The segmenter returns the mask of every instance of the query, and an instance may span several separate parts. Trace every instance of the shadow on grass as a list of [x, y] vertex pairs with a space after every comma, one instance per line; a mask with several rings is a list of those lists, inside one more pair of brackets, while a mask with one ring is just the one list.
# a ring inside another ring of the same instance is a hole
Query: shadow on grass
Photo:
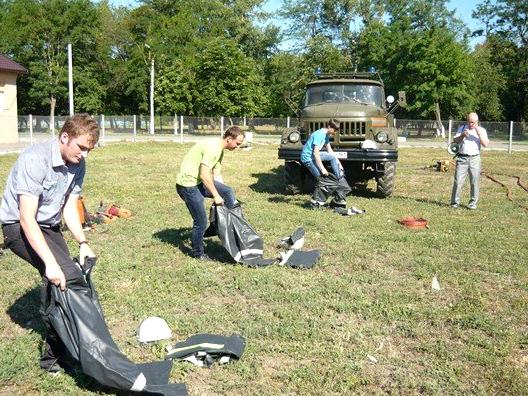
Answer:
[[257, 182], [248, 187], [257, 192], [261, 193], [284, 194], [284, 166], [279, 166], [277, 167], [270, 170], [272, 171], [265, 173], [254, 173], [250, 175], [257, 178]]
[[[153, 237], [167, 244], [178, 247], [183, 254], [191, 256], [191, 249], [185, 242], [190, 242], [191, 236], [191, 228], [183, 228], [177, 229], [173, 228], [169, 228], [160, 231], [153, 234]], [[204, 240], [206, 252], [213, 260], [226, 263], [234, 263], [234, 262], [227, 252], [217, 239], [213, 240], [208, 238]]]
[[276, 195], [278, 196], [273, 196], [269, 198], [268, 199], [269, 202], [274, 203], [284, 203], [288, 204], [292, 202], [292, 200], [291, 196], [285, 195]]
[[450, 207], [450, 203], [445, 201], [441, 201], [424, 198], [415, 198], [411, 197], [394, 195], [393, 198], [395, 199], [406, 200], [410, 200], [422, 203], [425, 203], [435, 205], [441, 207]]
[[27, 291], [10, 306], [6, 312], [13, 322], [26, 329], [34, 331], [41, 335], [43, 339], [45, 338], [46, 330], [39, 313], [40, 301], [40, 286], [37, 286]]
[[[33, 289], [28, 290], [9, 307], [6, 312], [14, 323], [25, 329], [32, 330], [40, 335], [44, 344], [47, 332], [39, 312], [41, 287], [36, 285]], [[68, 363], [64, 368], [66, 373], [72, 377], [78, 387], [93, 392], [99, 392], [103, 391], [107, 394], [120, 394], [112, 389], [104, 387], [95, 380], [83, 373], [79, 363], [66, 353], [65, 358]]]

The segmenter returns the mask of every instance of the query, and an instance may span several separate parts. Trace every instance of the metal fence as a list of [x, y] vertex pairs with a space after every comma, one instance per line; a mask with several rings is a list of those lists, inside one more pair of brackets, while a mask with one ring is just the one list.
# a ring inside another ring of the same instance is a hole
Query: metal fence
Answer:
[[[442, 125], [439, 127], [436, 120], [417, 120], [395, 119], [395, 125], [400, 131], [400, 135], [410, 138], [425, 138], [438, 137], [443, 136], [449, 138], [449, 127], [453, 135], [459, 128], [467, 123], [466, 121], [452, 120], [442, 120]], [[490, 138], [503, 139], [509, 139], [510, 132], [514, 140], [528, 140], [528, 123], [524, 122], [500, 122], [482, 121], [478, 124], [485, 128]], [[444, 134], [442, 134], [442, 126], [444, 130]]]
[[[285, 129], [299, 126], [296, 118], [261, 118], [239, 117], [195, 117], [175, 115], [170, 116], [156, 115], [154, 119], [154, 133], [150, 134], [150, 117], [146, 115], [95, 115], [101, 128], [100, 145], [114, 141], [130, 141], [163, 140], [182, 142], [194, 141], [203, 136], [220, 136], [227, 127], [234, 125], [239, 125], [247, 132], [251, 132], [253, 139], [266, 139], [273, 142], [279, 142], [280, 136]], [[398, 128], [401, 139], [409, 143], [422, 144], [429, 141], [447, 145], [456, 131], [466, 121], [450, 120], [443, 120], [440, 128], [435, 120], [418, 120], [396, 119], [393, 125]], [[58, 133], [66, 120], [67, 116], [55, 116], [52, 121], [49, 116], [18, 116], [18, 141], [14, 145], [19, 148], [44, 140]], [[480, 123], [487, 131], [494, 144], [501, 144], [511, 152], [513, 143], [520, 144], [522, 148], [528, 149], [528, 124], [524, 122], [484, 122]], [[0, 116], [0, 136], [3, 132], [3, 120]]]

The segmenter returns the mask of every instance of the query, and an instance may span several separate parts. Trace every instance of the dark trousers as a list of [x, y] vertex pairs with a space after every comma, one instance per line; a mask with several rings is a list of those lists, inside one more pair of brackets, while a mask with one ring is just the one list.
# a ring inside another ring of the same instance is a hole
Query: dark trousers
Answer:
[[[191, 254], [194, 257], [198, 257], [204, 254], [204, 245], [203, 240], [205, 232], [208, 226], [208, 220], [204, 205], [204, 197], [213, 197], [201, 182], [198, 186], [186, 187], [177, 184], [176, 187], [178, 194], [185, 203], [193, 219], [193, 224], [191, 236], [192, 251]], [[233, 191], [230, 187], [219, 182], [215, 181], [214, 184], [219, 194], [224, 200], [226, 206], [231, 209], [236, 205], [236, 199]]]
[[[41, 301], [40, 312], [42, 316], [49, 297], [49, 287], [56, 287], [48, 282], [45, 276], [45, 264], [31, 246], [19, 223], [2, 225], [5, 246], [15, 253], [18, 256], [29, 263], [38, 270], [43, 280], [41, 288]], [[50, 228], [40, 227], [43, 235], [51, 251], [64, 274], [67, 282], [75, 279], [82, 278], [82, 273], [80, 269], [70, 256], [68, 248], [60, 229], [60, 225]], [[64, 355], [66, 350], [64, 345], [48, 322], [43, 316], [43, 320], [46, 327], [47, 333], [43, 355], [40, 362], [42, 368], [47, 369], [51, 367], [58, 359]]]

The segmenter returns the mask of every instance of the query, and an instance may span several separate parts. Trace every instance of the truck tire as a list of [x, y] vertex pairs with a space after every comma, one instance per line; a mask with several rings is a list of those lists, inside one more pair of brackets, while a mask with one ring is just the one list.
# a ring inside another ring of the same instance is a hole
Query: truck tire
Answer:
[[285, 191], [286, 194], [290, 195], [301, 194], [303, 187], [303, 165], [296, 161], [285, 161], [284, 171]]
[[387, 162], [385, 165], [385, 171], [382, 175], [377, 178], [377, 189], [376, 191], [378, 195], [383, 198], [389, 197], [394, 192], [395, 182], [396, 164], [393, 162]]

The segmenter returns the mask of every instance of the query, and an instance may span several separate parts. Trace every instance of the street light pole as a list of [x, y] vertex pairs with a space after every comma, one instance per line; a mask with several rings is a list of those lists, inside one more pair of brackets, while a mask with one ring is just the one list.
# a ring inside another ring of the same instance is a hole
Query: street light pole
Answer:
[[74, 116], [74, 108], [73, 87], [73, 81], [72, 60], [72, 46], [70, 42], [67, 47], [68, 51], [68, 67], [69, 89], [69, 110], [70, 116]]
[[151, 61], [150, 92], [150, 134], [153, 135], [154, 133], [154, 58], [152, 57]]

